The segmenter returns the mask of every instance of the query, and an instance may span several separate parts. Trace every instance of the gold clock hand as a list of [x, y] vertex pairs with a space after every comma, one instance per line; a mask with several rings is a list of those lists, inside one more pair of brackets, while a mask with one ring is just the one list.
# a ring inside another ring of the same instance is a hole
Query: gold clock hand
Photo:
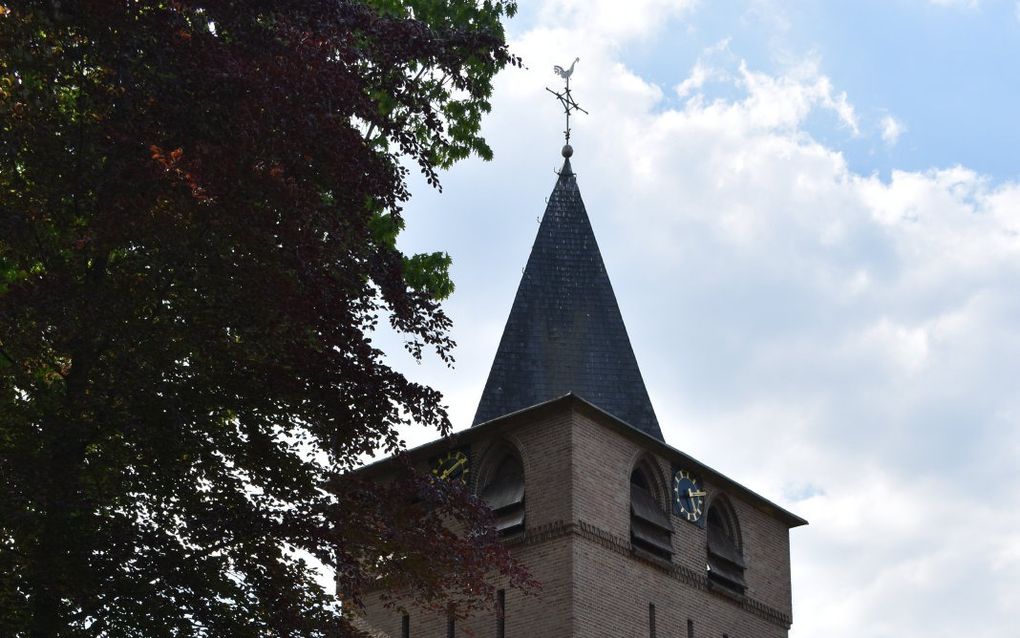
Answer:
[[459, 467], [465, 463], [466, 459], [463, 458], [459, 460], [445, 471], [442, 476], [443, 479], [447, 479], [450, 475], [453, 472]]
[[688, 489], [688, 493], [691, 498], [698, 497], [703, 497], [707, 495], [708, 494], [704, 491], [698, 490], [700, 491], [695, 491], [691, 489]]

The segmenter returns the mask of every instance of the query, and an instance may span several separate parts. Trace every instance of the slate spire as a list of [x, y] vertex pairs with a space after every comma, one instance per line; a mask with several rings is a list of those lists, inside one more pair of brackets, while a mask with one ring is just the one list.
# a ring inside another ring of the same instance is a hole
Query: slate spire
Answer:
[[568, 146], [564, 148], [565, 161], [547, 206], [474, 419], [473, 426], [571, 392], [658, 440], [663, 438], [632, 349], [614, 293], [598, 247], [569, 160]]

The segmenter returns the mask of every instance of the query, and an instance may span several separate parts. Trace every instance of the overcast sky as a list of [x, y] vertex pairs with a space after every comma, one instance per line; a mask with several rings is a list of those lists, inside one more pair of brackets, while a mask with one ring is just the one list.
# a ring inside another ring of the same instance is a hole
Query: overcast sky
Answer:
[[[528, 69], [506, 71], [498, 78], [492, 113], [483, 126], [497, 159], [465, 162], [444, 176], [442, 195], [416, 183], [402, 246], [409, 251], [449, 251], [457, 290], [447, 305], [459, 346], [454, 371], [431, 362], [407, 371], [444, 392], [458, 430], [470, 424], [559, 165], [563, 123], [559, 106], [544, 89], [560, 85], [550, 67], [580, 58], [572, 82], [576, 98], [591, 114], [575, 118], [573, 166], [666, 441], [811, 521], [793, 532], [794, 638], [995, 637], [1013, 634], [1020, 602], [1020, 169], [1020, 3], [979, 0], [857, 0], [851, 2], [740, 0], [522, 0], [522, 13], [509, 24], [513, 45]], [[433, 439], [436, 433], [419, 428], [405, 433], [410, 445]]]

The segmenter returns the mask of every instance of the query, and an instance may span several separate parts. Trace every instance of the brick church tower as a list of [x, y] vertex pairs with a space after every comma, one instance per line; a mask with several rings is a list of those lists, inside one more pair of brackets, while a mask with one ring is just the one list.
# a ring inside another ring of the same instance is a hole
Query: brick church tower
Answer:
[[483, 392], [472, 427], [409, 452], [423, 466], [463, 470], [472, 489], [493, 508], [500, 534], [543, 587], [537, 598], [509, 589], [498, 598], [503, 613], [481, 614], [454, 626], [445, 617], [418, 612], [405, 617], [369, 598], [364, 619], [378, 635], [394, 638], [439, 638], [468, 635], [483, 638], [687, 638], [777, 638], [787, 636], [792, 620], [789, 530], [807, 522], [665, 442], [650, 401], [573, 173], [567, 146], [565, 160], [552, 193]]

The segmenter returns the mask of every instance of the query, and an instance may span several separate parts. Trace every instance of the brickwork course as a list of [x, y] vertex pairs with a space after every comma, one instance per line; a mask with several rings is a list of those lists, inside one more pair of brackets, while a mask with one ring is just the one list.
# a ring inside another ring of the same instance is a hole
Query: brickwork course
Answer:
[[[473, 487], [480, 494], [502, 460], [515, 457], [524, 471], [524, 527], [506, 538], [516, 556], [544, 586], [535, 596], [507, 589], [502, 625], [504, 638], [636, 638], [653, 637], [778, 638], [787, 636], [792, 620], [789, 530], [807, 522], [664, 442], [640, 373], [568, 159], [553, 191], [482, 396], [473, 427], [410, 451], [422, 466], [444, 450], [468, 449]], [[679, 468], [698, 478], [705, 493], [704, 512], [716, 506], [732, 520], [732, 536], [743, 567], [743, 587], [722, 586], [707, 575], [709, 539], [704, 517], [692, 524], [674, 507], [673, 475]], [[632, 541], [631, 476], [638, 467], [669, 528], [669, 552], [649, 553]], [[384, 606], [377, 595], [368, 595], [361, 622], [378, 636], [402, 637], [402, 614]], [[418, 638], [445, 638], [449, 631], [446, 616], [411, 611], [408, 635]], [[455, 636], [498, 637], [496, 611], [456, 623]], [[385, 460], [374, 470], [385, 473]]]

